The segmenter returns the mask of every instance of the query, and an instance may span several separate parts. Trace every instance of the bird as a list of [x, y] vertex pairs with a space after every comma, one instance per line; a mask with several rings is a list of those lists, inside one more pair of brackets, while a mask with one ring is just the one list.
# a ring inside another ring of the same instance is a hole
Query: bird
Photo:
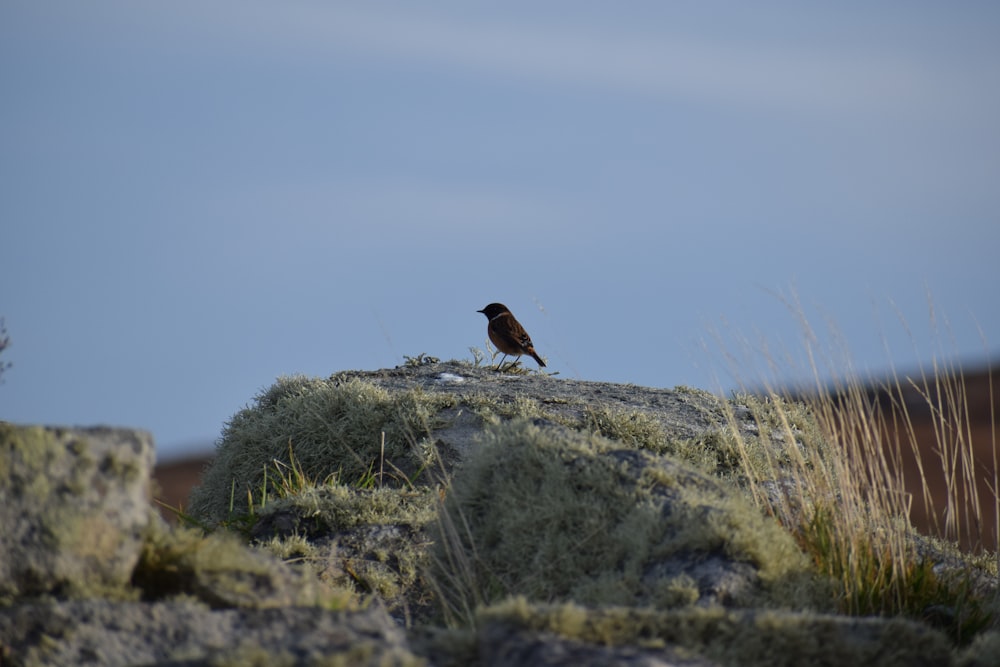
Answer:
[[[504, 356], [496, 370], [500, 369], [507, 355], [515, 355], [519, 359], [523, 354], [527, 354], [534, 358], [540, 367], [544, 368], [546, 364], [536, 352], [528, 334], [506, 306], [500, 303], [491, 303], [481, 310], [475, 312], [483, 313], [489, 321], [488, 328], [488, 334], [489, 338], [499, 351], [503, 352]], [[511, 365], [517, 362], [516, 358]]]

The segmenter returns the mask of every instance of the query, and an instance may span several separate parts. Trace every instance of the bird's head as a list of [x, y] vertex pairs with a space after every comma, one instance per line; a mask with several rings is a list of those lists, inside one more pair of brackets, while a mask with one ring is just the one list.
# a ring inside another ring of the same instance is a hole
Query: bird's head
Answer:
[[488, 319], [492, 319], [498, 315], [510, 311], [505, 305], [498, 303], [491, 303], [481, 310], [477, 311], [484, 314]]

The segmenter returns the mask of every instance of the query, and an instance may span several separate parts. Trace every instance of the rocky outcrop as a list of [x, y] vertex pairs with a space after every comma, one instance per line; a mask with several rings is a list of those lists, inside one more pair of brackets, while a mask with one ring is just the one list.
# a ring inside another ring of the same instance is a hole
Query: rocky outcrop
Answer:
[[[773, 427], [750, 409], [693, 389], [666, 390], [568, 380], [537, 374], [503, 374], [461, 362], [435, 363], [423, 358], [391, 370], [281, 379], [228, 421], [215, 460], [184, 519], [199, 527], [167, 527], [150, 508], [147, 497], [153, 444], [145, 433], [107, 429], [54, 429], [0, 424], [0, 481], [0, 587], [0, 665], [262, 664], [305, 665], [912, 665], [987, 665], [999, 635], [984, 624], [968, 648], [956, 645], [933, 623], [911, 618], [855, 618], [836, 614], [831, 584], [780, 525], [754, 506], [742, 485], [746, 474], [774, 473], [776, 490], [796, 483], [782, 477], [781, 459], [764, 449], [736, 453], [731, 435], [737, 431], [749, 440]], [[976, 601], [996, 594], [995, 573], [984, 569], [976, 580]], [[825, 456], [811, 445], [802, 444], [800, 456]]]
[[[450, 581], [458, 574], [479, 587], [443, 597], [454, 607], [461, 607], [463, 595], [492, 604], [513, 593], [535, 601], [670, 608], [693, 606], [817, 608], [822, 602], [807, 561], [787, 532], [752, 508], [736, 489], [675, 460], [639, 449], [625, 448], [611, 439], [558, 426], [517, 421], [491, 430], [454, 479], [441, 513], [450, 520], [436, 523], [432, 531], [437, 580]], [[452, 562], [467, 564], [468, 570], [456, 569]]]
[[150, 512], [150, 480], [154, 457], [152, 437], [146, 432], [104, 428], [72, 429], [37, 427], [21, 427], [0, 423], [0, 436], [3, 477], [0, 489], [0, 600], [43, 594], [99, 592], [103, 588], [113, 589], [128, 582], [140, 555], [143, 533], [153, 518]]
[[328, 587], [307, 571], [294, 568], [225, 531], [205, 536], [197, 530], [166, 527], [148, 502], [153, 450], [151, 437], [144, 432], [103, 428], [76, 429], [25, 427], [2, 423], [0, 431], [0, 532], [3, 603], [0, 607], [0, 665], [285, 664], [419, 665], [424, 663], [407, 649], [404, 633], [376, 600], [361, 608], [352, 592]]
[[214, 609], [190, 599], [149, 603], [81, 600], [66, 602], [34, 602], [22, 604], [13, 609], [0, 609], [0, 635], [10, 664], [77, 667], [81, 665], [264, 665], [307, 665], [322, 664], [407, 666], [425, 664], [407, 649], [404, 634], [377, 605], [368, 609], [332, 611], [319, 607], [284, 606], [266, 609]]
[[[949, 646], [941, 635], [915, 622], [897, 619], [851, 618], [822, 614], [752, 609], [730, 610], [719, 607], [694, 607], [665, 611], [643, 608], [583, 609], [576, 605], [529, 605], [516, 599], [481, 611], [479, 618], [479, 641], [488, 650], [484, 664], [494, 666], [576, 664], [608, 664], [600, 660], [608, 657], [611, 664], [634, 665], [766, 665], [770, 667], [797, 667], [804, 665], [903, 667], [935, 667], [951, 663]], [[550, 662], [550, 657], [563, 651], [576, 655], [581, 662]], [[594, 639], [616, 637], [610, 649]]]

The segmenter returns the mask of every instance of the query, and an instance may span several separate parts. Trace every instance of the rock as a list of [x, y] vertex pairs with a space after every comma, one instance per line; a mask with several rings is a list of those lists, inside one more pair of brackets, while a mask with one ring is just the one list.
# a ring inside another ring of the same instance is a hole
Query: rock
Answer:
[[[741, 665], [989, 665], [998, 644], [992, 615], [996, 573], [986, 566], [961, 598], [942, 596], [938, 586], [970, 561], [929, 545], [918, 552], [943, 555], [916, 565], [929, 595], [913, 615], [932, 612], [939, 619], [857, 618], [833, 613], [838, 590], [777, 521], [752, 504], [747, 480], [755, 480], [757, 493], [802, 496], [788, 511], [805, 513], [818, 498], [804, 496], [792, 460], [818, 465], [837, 452], [817, 437], [808, 409], [781, 412], [748, 402], [746, 409], [695, 389], [666, 390], [559, 379], [539, 374], [502, 374], [469, 364], [420, 362], [391, 370], [281, 379], [228, 421], [216, 460], [190, 508], [200, 528], [168, 529], [153, 517], [147, 498], [152, 451], [148, 436], [130, 431], [0, 426], [0, 665], [100, 664], [235, 665], [614, 665], [642, 667]], [[838, 488], [823, 489], [818, 501], [836, 500]]]
[[378, 604], [358, 611], [330, 611], [315, 607], [214, 610], [191, 600], [150, 603], [81, 600], [65, 602], [38, 602], [0, 610], [0, 642], [7, 655], [0, 654], [0, 663], [36, 667], [76, 667], [87, 663], [107, 667], [162, 664], [192, 666], [201, 665], [297, 665], [336, 664], [364, 666], [413, 666], [426, 664], [407, 650], [404, 635]]
[[993, 629], [980, 634], [965, 651], [961, 654], [956, 662], [958, 667], [997, 667], [1000, 663], [1000, 631]]
[[720, 457], [713, 450], [684, 444], [718, 431], [726, 421], [722, 400], [706, 392], [688, 389], [657, 389], [616, 384], [565, 380], [542, 375], [508, 375], [458, 362], [447, 362], [369, 372], [344, 371], [325, 379], [297, 376], [281, 378], [229, 421], [202, 484], [192, 494], [189, 511], [203, 521], [215, 524], [229, 519], [232, 512], [245, 513], [247, 495], [260, 499], [266, 485], [293, 470], [318, 483], [328, 479], [356, 486], [373, 478], [394, 486], [433, 485], [442, 481], [477, 448], [476, 439], [484, 427], [517, 418], [536, 419], [600, 433], [630, 446], [692, 458], [714, 469]]
[[142, 431], [107, 428], [65, 428], [15, 425], [0, 422], [0, 543], [0, 600], [50, 593], [82, 595], [126, 584], [139, 557], [143, 532], [151, 520], [150, 481], [154, 457], [152, 435]]
[[149, 533], [142, 555], [131, 580], [146, 601], [181, 596], [194, 597], [214, 608], [271, 608], [291, 606], [348, 606], [354, 601], [349, 591], [331, 588], [316, 578], [311, 571], [294, 567], [266, 552], [248, 547], [240, 538], [226, 530], [204, 535], [199, 531], [180, 527], [169, 529], [159, 528]]
[[[951, 664], [949, 644], [942, 634], [916, 622], [893, 618], [852, 618], [826, 614], [757, 609], [727, 610], [720, 607], [694, 607], [672, 610], [619, 607], [592, 609], [573, 604], [554, 605], [532, 604], [521, 598], [479, 610], [477, 634], [480, 654], [487, 665], [519, 665], [505, 656], [537, 656], [539, 661], [520, 664], [549, 664], [598, 665], [608, 657], [623, 665], [728, 665], [782, 667], [817, 665], [864, 667], [942, 667]], [[571, 652], [574, 662], [549, 662], [545, 656], [558, 655], [564, 651]], [[691, 663], [679, 661], [679, 655], [689, 659]], [[495, 662], [490, 662], [490, 656], [500, 656]]]
[[573, 601], [589, 605], [638, 605], [662, 608], [697, 605], [810, 607], [820, 603], [808, 563], [792, 539], [774, 520], [763, 517], [737, 490], [673, 459], [640, 450], [622, 449], [619, 443], [599, 436], [555, 426], [539, 427], [527, 421], [516, 421], [487, 431], [475, 453], [455, 475], [444, 509], [449, 519], [432, 532], [437, 579], [457, 582], [445, 599], [454, 610], [466, 607], [472, 599], [490, 603], [509, 595], [523, 595], [534, 601]]
[[648, 648], [632, 645], [609, 646], [569, 639], [549, 633], [534, 633], [522, 631], [515, 631], [491, 625], [481, 633], [480, 652], [483, 667], [521, 667], [529, 665], [536, 667], [722, 667], [721, 663], [694, 656], [674, 648]]
[[[264, 544], [285, 543], [293, 555], [307, 559], [314, 567], [320, 580], [335, 587], [352, 588], [365, 595], [375, 593], [393, 616], [408, 625], [418, 616], [425, 615], [432, 606], [424, 577], [428, 540], [424, 526], [435, 520], [438, 495], [436, 491], [425, 488], [417, 490], [392, 488], [360, 489], [329, 485], [305, 490], [294, 496], [277, 500], [260, 510], [251, 532], [253, 538]], [[308, 541], [307, 548], [296, 548], [296, 541]]]

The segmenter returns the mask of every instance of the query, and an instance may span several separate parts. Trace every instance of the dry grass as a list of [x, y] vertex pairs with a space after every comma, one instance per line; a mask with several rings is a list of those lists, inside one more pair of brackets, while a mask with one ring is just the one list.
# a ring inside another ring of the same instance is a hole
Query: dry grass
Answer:
[[324, 379], [295, 376], [279, 378], [274, 385], [255, 397], [253, 404], [236, 413], [226, 424], [213, 461], [203, 476], [202, 485], [192, 491], [189, 513], [208, 525], [232, 520], [234, 512], [243, 513], [242, 499], [247, 497], [250, 506], [266, 501], [265, 494], [281, 491], [282, 486], [294, 487], [308, 480], [320, 484], [334, 481], [363, 487], [381, 483], [402, 487], [411, 486], [433, 458], [426, 437], [432, 432], [436, 413], [452, 401], [450, 397], [415, 390], [394, 394], [368, 381], [336, 378]]
[[[741, 437], [736, 412], [730, 408], [731, 431], [743, 463], [747, 488], [757, 505], [777, 519], [793, 534], [820, 570], [836, 580], [840, 610], [851, 615], [902, 615], [925, 619], [944, 609], [946, 619], [941, 623], [956, 642], [963, 643], [990, 622], [989, 603], [967, 575], [943, 573], [935, 567], [937, 558], [916, 535], [909, 521], [915, 497], [920, 498], [927, 516], [944, 516], [937, 533], [949, 540], [981, 544], [983, 518], [998, 516], [995, 418], [991, 411], [993, 460], [978, 460], [972, 442], [969, 400], [960, 363], [933, 361], [930, 371], [906, 378], [893, 370], [889, 379], [873, 387], [846, 362], [833, 363], [817, 352], [818, 340], [797, 302], [788, 304], [803, 326], [809, 384], [786, 389], [769, 382], [742, 399], [759, 428], [757, 438]], [[915, 411], [932, 416], [936, 443], [930, 450], [916, 446]], [[802, 408], [814, 419], [815, 432], [799, 428]], [[935, 497], [929, 481], [943, 476], [945, 498]], [[992, 543], [982, 546], [995, 551], [997, 530], [991, 526]], [[992, 497], [992, 512], [984, 511], [984, 495]], [[767, 465], [760, 467], [761, 452], [766, 452]], [[769, 358], [772, 369], [779, 364]]]
[[[452, 481], [431, 532], [434, 541], [432, 575], [447, 622], [454, 624], [474, 623], [476, 608], [518, 594], [534, 602], [570, 601], [594, 607], [617, 605], [673, 608], [718, 595], [722, 605], [771, 607], [812, 608], [821, 602], [809, 564], [788, 534], [775, 522], [762, 517], [734, 487], [684, 464], [589, 432], [533, 424], [522, 419], [485, 431], [478, 447]], [[677, 569], [683, 561], [707, 562], [724, 552], [728, 560], [747, 564], [756, 574], [754, 586], [702, 590], [691, 577]]]

